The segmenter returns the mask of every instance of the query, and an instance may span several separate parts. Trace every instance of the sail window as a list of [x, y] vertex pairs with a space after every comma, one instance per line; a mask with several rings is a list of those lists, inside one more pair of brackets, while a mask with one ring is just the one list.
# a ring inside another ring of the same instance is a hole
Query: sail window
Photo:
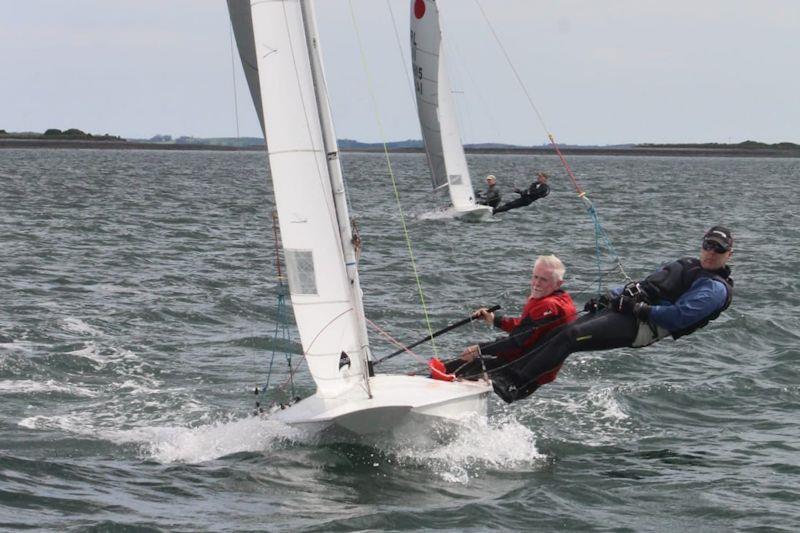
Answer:
[[448, 176], [449, 181], [451, 185], [459, 185], [463, 183], [462, 176], [461, 174], [452, 174]]
[[313, 256], [313, 252], [309, 250], [284, 250], [290, 290], [291, 294], [306, 295], [314, 295], [318, 294], [317, 290]]

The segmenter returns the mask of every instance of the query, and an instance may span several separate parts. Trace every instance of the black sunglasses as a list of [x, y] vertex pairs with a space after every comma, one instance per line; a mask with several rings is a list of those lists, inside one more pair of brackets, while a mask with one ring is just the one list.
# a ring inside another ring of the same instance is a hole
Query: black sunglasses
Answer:
[[702, 249], [709, 251], [713, 251], [720, 254], [725, 253], [729, 250], [729, 248], [715, 241], [708, 240], [704, 240], [702, 244]]

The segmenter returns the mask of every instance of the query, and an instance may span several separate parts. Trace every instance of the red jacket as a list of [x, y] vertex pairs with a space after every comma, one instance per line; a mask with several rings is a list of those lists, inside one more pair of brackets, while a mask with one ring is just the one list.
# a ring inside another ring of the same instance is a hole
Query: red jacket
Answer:
[[[507, 339], [481, 344], [481, 353], [488, 355], [494, 355], [506, 361], [512, 361], [520, 357], [529, 350], [545, 335], [550, 331], [575, 319], [577, 313], [572, 298], [564, 290], [558, 290], [543, 298], [537, 299], [529, 297], [521, 314], [518, 318], [496, 316], [494, 325], [511, 334]], [[546, 322], [538, 327], [537, 323]]]

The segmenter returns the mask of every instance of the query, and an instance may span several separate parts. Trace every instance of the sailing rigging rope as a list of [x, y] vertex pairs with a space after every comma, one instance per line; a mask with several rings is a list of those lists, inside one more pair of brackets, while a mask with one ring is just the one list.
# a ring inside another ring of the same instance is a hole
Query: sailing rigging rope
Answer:
[[[286, 278], [282, 273], [280, 252], [281, 246], [279, 232], [277, 211], [272, 212], [273, 235], [275, 243], [275, 265], [278, 282], [277, 293], [277, 301], [275, 325], [273, 336], [273, 347], [267, 372], [267, 379], [261, 391], [265, 393], [268, 389], [271, 377], [274, 360], [278, 349], [278, 341], [281, 340], [287, 344], [290, 340], [289, 323], [286, 302], [287, 291], [285, 282]], [[293, 377], [292, 359], [291, 354], [288, 350], [284, 350], [285, 359], [289, 368], [289, 380], [278, 388], [282, 388], [289, 384], [291, 397], [295, 397], [295, 391]], [[258, 388], [256, 388], [256, 394], [258, 394]]]
[[393, 344], [404, 351], [409, 353], [411, 355], [421, 363], [426, 365], [429, 363], [425, 359], [417, 354], [407, 347], [402, 343], [394, 338], [386, 332], [376, 324], [367, 318], [366, 319], [368, 324], [374, 328], [379, 334], [385, 338], [392, 344]]
[[233, 24], [231, 20], [230, 25], [231, 58], [232, 77], [233, 85], [234, 115], [235, 119], [237, 140], [240, 138], [239, 118], [238, 109], [238, 104], [235, 61], [235, 46], [233, 28]]
[[[422, 308], [425, 321], [429, 334], [434, 335], [418, 271], [410, 237], [400, 199], [399, 191], [389, 155], [385, 131], [383, 127], [377, 102], [374, 92], [371, 72], [366, 57], [359, 28], [353, 7], [352, 0], [348, 0], [348, 4], [363, 67], [367, 80], [367, 86], [380, 135], [382, 139], [383, 150], [400, 218], [402, 228]], [[431, 344], [434, 352], [434, 356], [438, 358], [438, 350], [434, 340]]]
[[400, 55], [410, 96], [412, 103], [416, 103], [416, 98], [412, 80], [409, 73], [411, 69], [407, 65], [397, 26], [393, 11], [391, 5], [391, 1], [387, 0], [386, 2], [392, 22], [395, 38]]
[[603, 228], [596, 209], [593, 204], [579, 184], [569, 164], [561, 151], [559, 146], [546, 124], [543, 116], [535, 104], [527, 88], [482, 6], [479, 0], [474, 0], [479, 9], [513, 74], [524, 93], [530, 106], [536, 115], [554, 149], [566, 171], [579, 197], [583, 202], [588, 213], [593, 222], [595, 231], [595, 244], [598, 276], [598, 293], [602, 292], [602, 267], [600, 241], [602, 240], [619, 270], [626, 281], [632, 281], [625, 270], [620, 258], [610, 241], [609, 237]]

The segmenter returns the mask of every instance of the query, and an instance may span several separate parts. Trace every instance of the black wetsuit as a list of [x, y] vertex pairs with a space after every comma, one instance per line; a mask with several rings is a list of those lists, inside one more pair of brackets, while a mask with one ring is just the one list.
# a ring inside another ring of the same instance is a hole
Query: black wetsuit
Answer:
[[492, 375], [492, 379], [500, 384], [513, 385], [518, 391], [512, 396], [511, 401], [527, 397], [542, 385], [550, 381], [549, 377], [552, 372], [558, 370], [568, 356], [573, 352], [604, 350], [631, 346], [637, 334], [639, 327], [638, 321], [634, 316], [621, 314], [610, 310], [603, 310], [596, 313], [584, 315], [572, 323], [562, 328], [544, 343], [538, 346], [499, 374]]
[[549, 194], [549, 186], [544, 183], [540, 183], [537, 181], [532, 184], [528, 189], [522, 191], [516, 190], [514, 191], [521, 196], [494, 209], [493, 212], [494, 214], [529, 205], [536, 200], [543, 198]]

